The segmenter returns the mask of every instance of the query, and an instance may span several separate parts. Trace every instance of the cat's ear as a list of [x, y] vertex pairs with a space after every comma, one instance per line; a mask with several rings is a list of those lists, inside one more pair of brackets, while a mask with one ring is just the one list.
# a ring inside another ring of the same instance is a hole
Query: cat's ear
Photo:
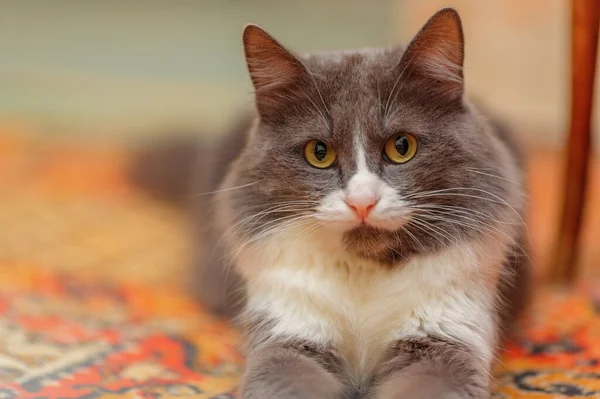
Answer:
[[414, 77], [422, 78], [428, 89], [455, 101], [461, 99], [464, 91], [463, 66], [464, 56], [464, 39], [461, 20], [457, 11], [451, 8], [444, 8], [431, 17], [408, 46], [399, 65], [402, 74], [407, 72]]
[[256, 101], [259, 112], [263, 118], [273, 117], [273, 114], [285, 104], [293, 99], [301, 85], [305, 84], [308, 73], [305, 67], [295, 56], [261, 28], [255, 25], [246, 25], [243, 34], [243, 40], [245, 55], [249, 72], [255, 89]]

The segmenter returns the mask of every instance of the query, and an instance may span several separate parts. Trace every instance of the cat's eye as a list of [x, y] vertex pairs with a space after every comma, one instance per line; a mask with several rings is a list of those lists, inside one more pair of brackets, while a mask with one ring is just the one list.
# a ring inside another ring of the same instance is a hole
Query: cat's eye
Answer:
[[404, 163], [413, 158], [417, 150], [417, 139], [412, 135], [406, 133], [402, 133], [391, 137], [385, 145], [383, 152], [383, 156], [386, 161], [399, 164], [400, 163]]
[[317, 140], [311, 140], [305, 145], [304, 150], [304, 156], [307, 162], [313, 166], [321, 169], [330, 167], [334, 162], [336, 158], [336, 154], [334, 150], [325, 143], [321, 141]]

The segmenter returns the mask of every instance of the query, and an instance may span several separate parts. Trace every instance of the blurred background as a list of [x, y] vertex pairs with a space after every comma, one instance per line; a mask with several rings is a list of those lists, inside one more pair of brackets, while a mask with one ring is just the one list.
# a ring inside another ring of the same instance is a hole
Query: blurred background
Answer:
[[[0, 235], [0, 261], [31, 262], [42, 267], [76, 270], [112, 278], [111, 264], [116, 273], [148, 282], [179, 281], [186, 257], [185, 224], [180, 213], [135, 192], [123, 174], [132, 151], [153, 138], [181, 134], [220, 134], [240, 110], [253, 106], [252, 91], [243, 60], [240, 35], [244, 25], [250, 21], [264, 27], [287, 46], [299, 52], [327, 49], [385, 46], [408, 41], [433, 12], [445, 5], [455, 6], [462, 16], [466, 38], [466, 80], [470, 96], [481, 100], [513, 127], [531, 154], [532, 210], [530, 230], [541, 268], [551, 253], [559, 202], [563, 166], [561, 152], [565, 145], [568, 120], [570, 76], [570, 6], [568, 0], [431, 0], [325, 1], [309, 0], [280, 2], [265, 0], [138, 1], [0, 1], [0, 163], [1, 223], [7, 227]], [[593, 244], [600, 236], [597, 164], [592, 176], [592, 192], [586, 217], [583, 262], [591, 265], [600, 258], [600, 254]], [[596, 120], [600, 112], [600, 103], [595, 104]]]
[[[482, 101], [512, 127], [525, 148], [531, 196], [528, 226], [536, 275], [543, 277], [552, 261], [561, 202], [570, 99], [570, 46], [571, 0], [219, 0], [135, 1], [0, 0], [0, 394], [1, 398], [94, 397], [232, 399], [243, 365], [238, 335], [190, 299], [190, 262], [193, 243], [183, 207], [162, 202], [134, 186], [127, 172], [138, 150], [158, 139], [221, 134], [243, 110], [253, 107], [252, 89], [242, 54], [241, 35], [245, 23], [258, 23], [296, 52], [384, 46], [408, 42], [433, 13], [445, 5], [455, 6], [462, 16], [466, 39], [466, 82], [469, 96]], [[598, 397], [600, 304], [600, 165], [596, 146], [583, 225], [578, 282], [573, 290], [541, 288], [527, 317], [528, 332], [510, 345], [497, 373], [497, 398], [541, 397]], [[599, 121], [600, 104], [597, 100], [594, 113]]]
[[[0, 50], [3, 55], [0, 65], [0, 116], [4, 121], [25, 124], [43, 136], [103, 139], [132, 139], [160, 126], [224, 127], [234, 110], [252, 105], [251, 91], [242, 54], [240, 37], [243, 26], [250, 21], [261, 25], [287, 45], [298, 52], [326, 49], [385, 46], [408, 41], [433, 12], [445, 5], [457, 7], [464, 21], [466, 40], [466, 79], [471, 96], [482, 98], [532, 143], [543, 146], [561, 146], [567, 122], [569, 75], [569, 2], [565, 0], [520, 0], [444, 1], [433, 0], [323, 1], [312, 0], [279, 2], [266, 0], [184, 1], [94, 1], [0, 1]], [[596, 115], [600, 114], [600, 105], [596, 103]]]

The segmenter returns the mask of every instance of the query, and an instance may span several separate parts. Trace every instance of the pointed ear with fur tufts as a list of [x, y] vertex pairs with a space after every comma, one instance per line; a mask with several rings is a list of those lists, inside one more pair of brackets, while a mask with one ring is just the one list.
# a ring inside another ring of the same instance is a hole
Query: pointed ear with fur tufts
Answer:
[[464, 89], [463, 69], [464, 51], [464, 39], [460, 17], [456, 10], [449, 8], [444, 8], [432, 16], [408, 46], [399, 65], [400, 73], [404, 76], [409, 75], [413, 79], [422, 79], [423, 89], [429, 90], [450, 100], [462, 100]]
[[255, 89], [256, 103], [261, 118], [266, 121], [276, 121], [283, 116], [282, 111], [286, 105], [290, 105], [302, 90], [302, 86], [308, 83], [309, 74], [301, 61], [265, 31], [256, 25], [247, 25], [243, 34], [243, 42], [248, 69]]

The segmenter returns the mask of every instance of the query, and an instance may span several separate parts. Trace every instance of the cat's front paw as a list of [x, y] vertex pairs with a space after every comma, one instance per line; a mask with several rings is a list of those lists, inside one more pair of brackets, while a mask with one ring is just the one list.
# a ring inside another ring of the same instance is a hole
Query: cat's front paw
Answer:
[[338, 399], [344, 389], [342, 383], [332, 374], [316, 361], [300, 354], [294, 350], [275, 347], [252, 354], [248, 359], [246, 371], [242, 379], [240, 394], [240, 399]]
[[428, 373], [415, 375], [408, 373], [400, 373], [391, 377], [380, 386], [375, 397], [377, 399], [490, 399], [490, 394], [483, 386], [475, 385], [457, 385], [455, 380], [449, 376], [443, 376]]

